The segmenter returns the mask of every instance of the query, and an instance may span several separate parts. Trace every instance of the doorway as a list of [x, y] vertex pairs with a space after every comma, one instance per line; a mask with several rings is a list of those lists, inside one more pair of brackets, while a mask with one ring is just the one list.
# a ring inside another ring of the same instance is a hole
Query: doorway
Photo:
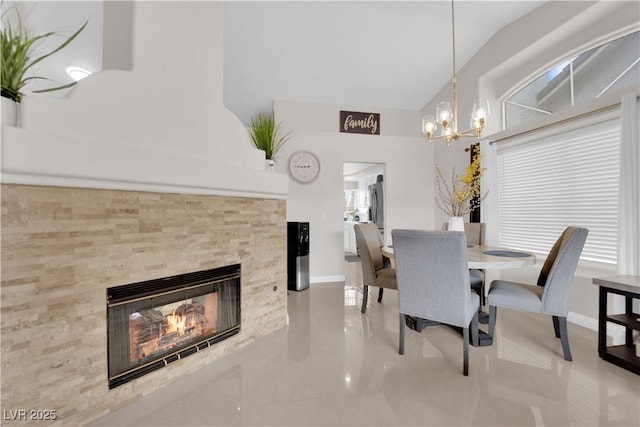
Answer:
[[354, 224], [375, 222], [384, 237], [385, 197], [385, 163], [344, 162], [343, 167], [344, 207], [343, 211], [344, 227], [344, 246], [345, 256], [352, 256], [357, 253], [355, 239]]

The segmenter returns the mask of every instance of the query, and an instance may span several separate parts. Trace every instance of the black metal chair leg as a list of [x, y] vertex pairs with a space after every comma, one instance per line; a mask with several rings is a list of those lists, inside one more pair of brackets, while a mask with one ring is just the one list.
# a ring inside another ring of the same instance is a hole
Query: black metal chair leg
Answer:
[[558, 316], [552, 316], [553, 323], [554, 329], [555, 334], [556, 338], [560, 338], [559, 323]]
[[365, 313], [368, 299], [368, 287], [369, 286], [365, 285], [363, 287], [363, 301], [361, 311], [361, 313]]
[[399, 315], [399, 354], [402, 355], [404, 354], [404, 345], [405, 331], [406, 315], [405, 315], [401, 313]]
[[463, 328], [463, 374], [464, 376], [468, 376], [468, 369], [469, 347], [469, 327], [465, 327], [467, 328]]
[[479, 340], [478, 319], [478, 312], [476, 312], [471, 322], [471, 336], [472, 344], [475, 348], [479, 346]]
[[378, 303], [381, 303], [382, 302], [383, 292], [384, 288], [379, 288], [378, 299]]
[[493, 339], [494, 337], [494, 333], [496, 321], [497, 313], [497, 307], [495, 306], [491, 306], [490, 304], [489, 309], [489, 329], [488, 333], [491, 338]]
[[568, 337], [567, 326], [565, 317], [557, 317], [561, 342], [564, 354], [564, 359], [567, 361], [572, 361], [572, 357], [569, 344]]

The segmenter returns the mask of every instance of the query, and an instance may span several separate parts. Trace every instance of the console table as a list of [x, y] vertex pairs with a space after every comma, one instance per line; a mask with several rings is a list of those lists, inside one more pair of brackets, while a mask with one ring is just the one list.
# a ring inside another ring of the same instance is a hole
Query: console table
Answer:
[[[599, 287], [599, 320], [598, 343], [598, 353], [601, 358], [630, 371], [640, 375], [640, 358], [636, 354], [636, 350], [633, 341], [633, 330], [640, 331], [640, 314], [633, 311], [633, 299], [640, 300], [640, 276], [618, 275], [598, 278], [593, 278], [592, 282]], [[607, 321], [625, 327], [625, 345], [607, 346], [606, 342], [607, 328]], [[607, 301], [609, 293], [625, 296], [625, 312], [621, 314], [607, 314]]]

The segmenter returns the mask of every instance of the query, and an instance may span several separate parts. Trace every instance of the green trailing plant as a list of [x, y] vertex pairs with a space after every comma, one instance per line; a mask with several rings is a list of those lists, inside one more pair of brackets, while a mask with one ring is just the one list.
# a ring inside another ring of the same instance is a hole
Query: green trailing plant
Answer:
[[[14, 29], [10, 23], [6, 22], [0, 34], [1, 62], [1, 74], [0, 78], [1, 84], [1, 96], [8, 98], [19, 103], [23, 95], [22, 89], [29, 81], [39, 79], [50, 80], [40, 76], [27, 76], [28, 72], [33, 66], [64, 48], [74, 40], [86, 27], [88, 21], [56, 48], [48, 53], [32, 58], [34, 46], [35, 44], [56, 34], [54, 31], [35, 36], [30, 36], [22, 24], [23, 23], [18, 15], [18, 26]], [[77, 82], [72, 82], [65, 85], [34, 91], [34, 93], [48, 92], [72, 87]]]
[[282, 133], [279, 124], [275, 124], [275, 119], [273, 113], [270, 114], [258, 113], [257, 116], [251, 117], [251, 124], [250, 135], [253, 145], [258, 149], [265, 151], [266, 159], [275, 161], [275, 157], [277, 153], [291, 136], [290, 132]]

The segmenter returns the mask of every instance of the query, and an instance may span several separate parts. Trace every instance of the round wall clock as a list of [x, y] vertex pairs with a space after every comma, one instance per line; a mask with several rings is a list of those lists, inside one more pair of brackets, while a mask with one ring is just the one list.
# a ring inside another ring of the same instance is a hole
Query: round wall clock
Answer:
[[309, 183], [316, 179], [320, 170], [320, 163], [317, 157], [313, 153], [306, 151], [299, 151], [292, 154], [289, 160], [289, 171], [292, 177], [299, 182], [304, 183]]

